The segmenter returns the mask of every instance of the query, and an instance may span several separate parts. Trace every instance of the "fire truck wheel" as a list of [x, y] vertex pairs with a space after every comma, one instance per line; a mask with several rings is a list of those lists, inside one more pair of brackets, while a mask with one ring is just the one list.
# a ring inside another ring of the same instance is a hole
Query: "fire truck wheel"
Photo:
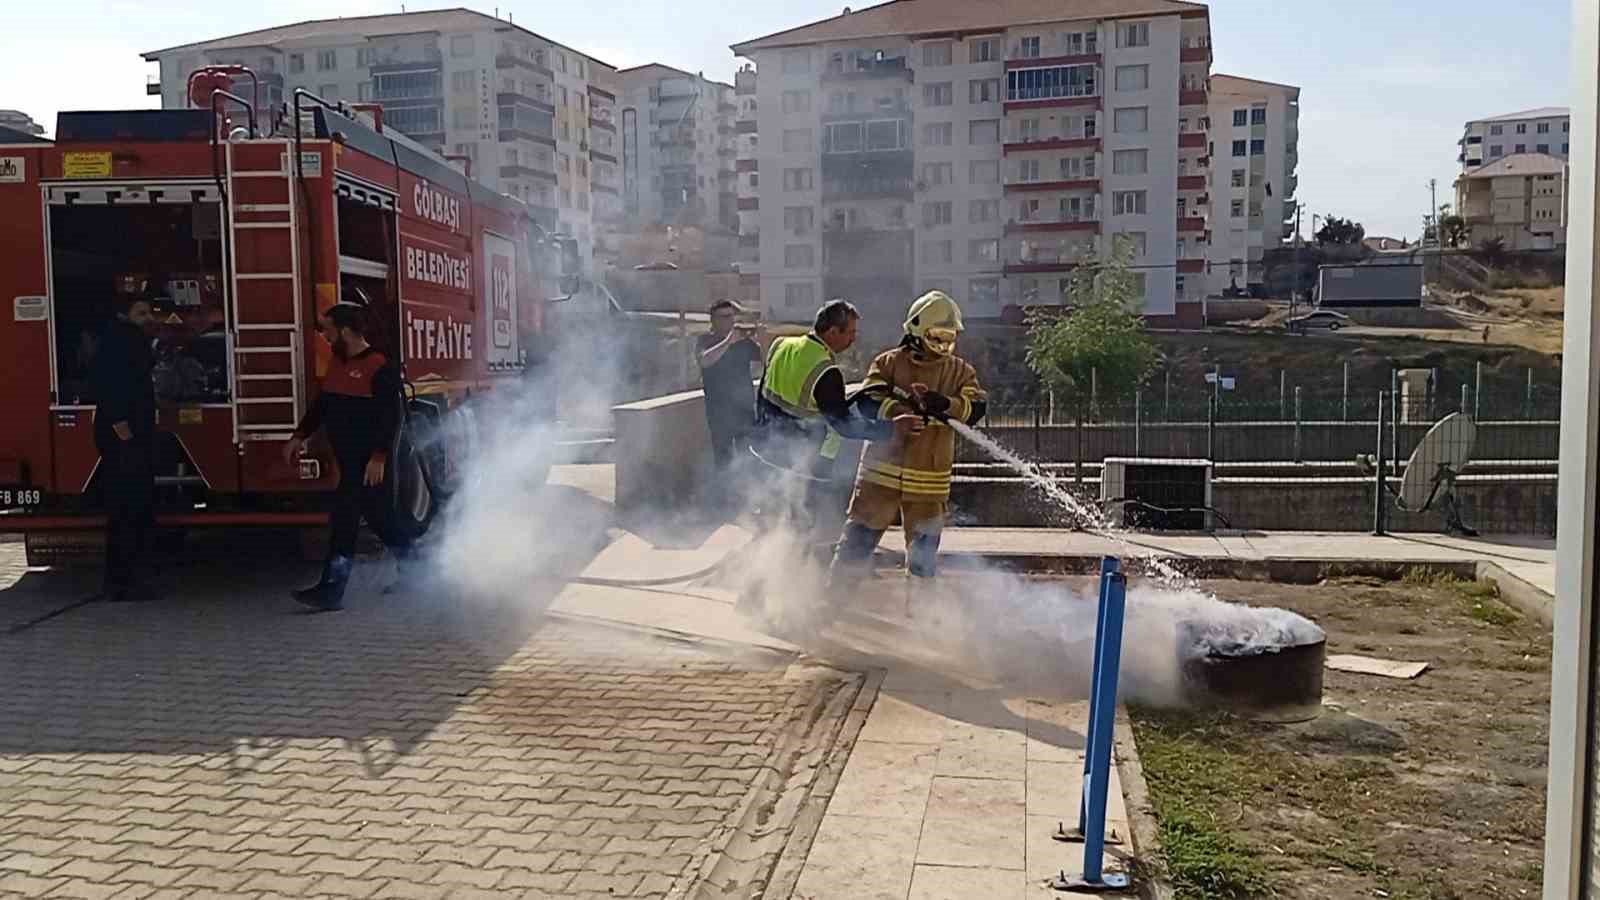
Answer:
[[427, 532], [437, 509], [437, 501], [427, 471], [423, 455], [417, 450], [412, 433], [412, 424], [403, 427], [391, 457], [392, 465], [386, 473], [386, 495], [389, 507], [386, 511], [390, 526], [398, 535], [415, 541]]

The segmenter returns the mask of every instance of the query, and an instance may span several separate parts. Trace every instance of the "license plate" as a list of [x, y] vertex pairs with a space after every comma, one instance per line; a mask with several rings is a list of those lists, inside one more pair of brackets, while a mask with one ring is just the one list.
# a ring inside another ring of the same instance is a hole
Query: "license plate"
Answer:
[[0, 487], [0, 510], [30, 509], [39, 506], [43, 503], [44, 495], [41, 489], [24, 487]]

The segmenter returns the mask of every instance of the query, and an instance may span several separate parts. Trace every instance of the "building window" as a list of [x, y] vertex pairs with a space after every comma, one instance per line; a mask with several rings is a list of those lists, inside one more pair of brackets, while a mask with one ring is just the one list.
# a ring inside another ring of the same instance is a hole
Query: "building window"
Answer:
[[932, 202], [923, 204], [923, 223], [925, 227], [934, 227], [950, 225], [952, 221], [952, 204], [948, 201]]
[[1564, 157], [1569, 154], [1569, 144], [1564, 142], [1561, 146], [1561, 153]]
[[576, 167], [577, 175], [582, 178], [588, 178], [588, 161], [581, 158], [576, 161]]
[[952, 123], [945, 122], [941, 123], [932, 123], [924, 126], [923, 135], [923, 143], [927, 146], [948, 146], [952, 145], [953, 129]]
[[563, 74], [568, 71], [567, 57], [562, 51], [556, 51], [555, 56], [556, 66], [556, 70]]
[[1250, 156], [1257, 156], [1264, 155], [1265, 151], [1265, 139], [1252, 139], [1250, 142]]
[[1018, 124], [1018, 140], [1022, 142], [1030, 142], [1040, 140], [1040, 120], [1037, 118], [1024, 118]]
[[559, 192], [559, 208], [564, 209], [570, 209], [572, 205], [571, 189], [567, 188], [561, 188]]
[[1031, 59], [1040, 57], [1040, 38], [1036, 36], [1021, 38], [1018, 53], [1018, 58]]
[[999, 162], [992, 160], [974, 160], [969, 163], [969, 182], [974, 185], [993, 185], [999, 183]]
[[1094, 31], [1080, 32], [1064, 33], [1059, 36], [1063, 55], [1073, 55], [1094, 54], [1098, 52], [1098, 33]]
[[298, 74], [303, 72], [305, 68], [305, 58], [303, 54], [297, 53], [289, 54], [289, 69], [290, 73]]
[[784, 225], [785, 229], [795, 234], [809, 233], [814, 226], [814, 209], [810, 207], [785, 207], [784, 212]]
[[782, 110], [785, 114], [800, 113], [809, 113], [811, 109], [811, 95], [809, 91], [785, 91], [782, 95]]
[[1248, 110], [1243, 108], [1233, 110], [1233, 127], [1247, 127]]
[[925, 163], [922, 167], [921, 181], [931, 186], [951, 184], [953, 180], [953, 164], [949, 162]]
[[1147, 213], [1147, 192], [1142, 190], [1134, 191], [1114, 191], [1112, 195], [1114, 215], [1143, 215]]
[[1550, 123], [1546, 122], [1537, 123], [1536, 132], [1540, 134], [1546, 134], [1550, 132]]
[[1007, 90], [1006, 99], [1010, 101], [1035, 100], [1092, 96], [1096, 95], [1096, 65], [1073, 65], [1042, 68], [1017, 69], [1007, 73]]
[[1027, 222], [1035, 221], [1038, 219], [1041, 206], [1041, 200], [1034, 198], [1029, 198], [1021, 201], [1018, 208], [1018, 219]]
[[460, 105], [453, 110], [453, 128], [460, 130], [475, 129], [477, 125], [477, 110], [474, 106]]
[[1040, 164], [1038, 159], [1025, 159], [1019, 161], [1019, 180], [1022, 182], [1036, 182], [1040, 180]]
[[1267, 118], [1267, 110], [1263, 107], [1251, 108], [1251, 125], [1262, 125], [1266, 124]]
[[1490, 158], [1496, 158], [1504, 156], [1503, 145], [1497, 144], [1492, 144], [1488, 146], [1488, 154]]
[[998, 45], [998, 40], [993, 38], [984, 38], [971, 41], [969, 51], [969, 63], [977, 63], [994, 62], [999, 60]]
[[336, 84], [325, 84], [319, 86], [318, 91], [319, 96], [326, 100], [336, 102], [340, 99], [339, 94], [339, 86]]
[[1149, 43], [1149, 22], [1144, 22], [1116, 25], [1117, 45], [1120, 48], [1147, 47]]
[[785, 191], [804, 191], [813, 189], [813, 170], [806, 168], [793, 168], [783, 170], [783, 185]]
[[999, 143], [999, 120], [974, 120], [969, 123], [969, 143], [973, 145], [986, 145]]
[[953, 105], [953, 86], [951, 82], [944, 82], [924, 85], [923, 99], [925, 106], [933, 107], [948, 106]]
[[1094, 156], [1073, 156], [1059, 158], [1059, 174], [1061, 179], [1068, 180], [1083, 178], [1093, 178], [1095, 174]]
[[1148, 89], [1149, 65], [1130, 65], [1128, 66], [1118, 66], [1115, 71], [1115, 91], [1142, 91]]
[[1000, 79], [996, 78], [989, 79], [974, 79], [969, 82], [969, 103], [974, 104], [999, 102]]
[[810, 245], [786, 245], [785, 250], [785, 268], [810, 268], [814, 266], [814, 247]]
[[1536, 152], [1542, 154], [1548, 154], [1551, 146], [1547, 144], [1537, 144], [1535, 148]]
[[585, 192], [577, 194], [577, 208], [581, 211], [588, 211], [590, 207], [590, 195]]
[[1246, 169], [1233, 169], [1231, 173], [1231, 186], [1235, 188], [1242, 188], [1246, 186]]
[[457, 35], [451, 37], [450, 43], [451, 55], [456, 58], [473, 56], [474, 52], [474, 39], [472, 35]]
[[802, 74], [809, 73], [811, 68], [811, 60], [809, 51], [803, 49], [785, 50], [781, 58], [781, 66], [784, 74]]
[[337, 50], [323, 50], [318, 52], [317, 57], [317, 67], [318, 71], [333, 71], [337, 69]]
[[1489, 132], [1491, 136], [1498, 136], [1503, 134], [1503, 126], [1496, 124], [1490, 126]]
[[1143, 175], [1148, 173], [1148, 150], [1141, 149], [1133, 150], [1119, 150], [1113, 152], [1113, 174], [1120, 175]]
[[1514, 150], [1515, 153], [1520, 154], [1527, 152], [1525, 144], [1516, 144]]
[[1570, 120], [1563, 120], [1562, 125], [1562, 132], [1567, 134], [1570, 130]]
[[452, 73], [452, 88], [453, 92], [460, 93], [469, 92], [473, 89], [474, 83], [474, 73], [470, 71], [459, 71]]
[[1527, 123], [1518, 123], [1516, 126], [1516, 134], [1527, 134]]
[[1234, 218], [1241, 218], [1244, 214], [1244, 201], [1241, 199], [1232, 199], [1230, 207], [1230, 215]]
[[567, 88], [563, 86], [558, 86], [557, 91], [558, 105], [562, 107], [568, 106], [569, 102], [569, 96]]
[[994, 278], [970, 279], [968, 300], [976, 306], [997, 306], [999, 302], [999, 280]]
[[951, 264], [953, 260], [953, 242], [948, 240], [942, 241], [928, 241], [923, 243], [923, 257], [922, 262], [926, 264]]
[[1145, 133], [1148, 129], [1148, 107], [1133, 107], [1116, 109], [1114, 113], [1114, 131], [1119, 134], [1138, 133]]
[[372, 82], [362, 82], [358, 84], [358, 100], [363, 102], [371, 100], [372, 94]]
[[993, 263], [998, 261], [998, 239], [979, 239], [969, 241], [969, 264]]
[[925, 44], [923, 48], [923, 65], [930, 67], [948, 66], [952, 64], [953, 56], [953, 44], [949, 40]]
[[1148, 248], [1148, 236], [1146, 232], [1123, 231], [1117, 233], [1114, 239], [1115, 242], [1125, 242], [1131, 245], [1134, 257], [1137, 258], [1146, 256]]
[[356, 55], [357, 67], [369, 67], [374, 51], [369, 48], [358, 48]]
[[1247, 149], [1248, 145], [1246, 140], [1233, 140], [1231, 149], [1233, 157], [1245, 157], [1247, 154]]
[[998, 199], [969, 200], [969, 224], [981, 224], [993, 222], [998, 220], [1000, 203]]
[[1075, 222], [1096, 219], [1095, 204], [1095, 199], [1094, 195], [1084, 196], [1063, 197], [1059, 200], [1058, 211], [1060, 220], [1064, 222]]
[[816, 304], [815, 285], [810, 283], [790, 283], [785, 285], [785, 304], [788, 309], [798, 309], [808, 311]]
[[813, 149], [813, 132], [809, 129], [792, 129], [783, 131], [782, 142], [782, 150], [787, 153], [808, 152]]

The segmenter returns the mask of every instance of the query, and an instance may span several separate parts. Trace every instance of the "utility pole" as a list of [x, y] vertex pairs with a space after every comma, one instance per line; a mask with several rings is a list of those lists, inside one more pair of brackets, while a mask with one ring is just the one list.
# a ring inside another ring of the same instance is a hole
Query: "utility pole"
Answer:
[[1295, 315], [1297, 299], [1300, 290], [1303, 277], [1303, 240], [1301, 228], [1303, 211], [1303, 203], [1296, 201], [1295, 238], [1296, 248], [1294, 278], [1290, 299], [1290, 312], [1291, 318]]

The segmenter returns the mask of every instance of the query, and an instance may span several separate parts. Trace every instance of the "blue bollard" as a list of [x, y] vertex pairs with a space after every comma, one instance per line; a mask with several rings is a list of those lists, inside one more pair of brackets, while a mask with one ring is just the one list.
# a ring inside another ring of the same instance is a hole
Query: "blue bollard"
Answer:
[[1107, 875], [1103, 870], [1112, 747], [1125, 608], [1126, 578], [1121, 572], [1113, 572], [1105, 576], [1107, 586], [1104, 618], [1099, 630], [1104, 636], [1100, 653], [1101, 675], [1095, 683], [1087, 760], [1090, 766], [1085, 788], [1087, 811], [1084, 833], [1084, 855], [1081, 877], [1070, 879], [1063, 874], [1051, 884], [1057, 890], [1077, 892], [1096, 892], [1127, 889], [1130, 882], [1127, 875], [1119, 873]]
[[[1082, 784], [1080, 790], [1079, 818], [1075, 829], [1070, 832], [1061, 827], [1053, 836], [1055, 840], [1066, 842], [1079, 842], [1084, 841], [1090, 766], [1088, 747], [1092, 746], [1097, 719], [1096, 712], [1098, 685], [1103, 677], [1102, 668], [1103, 651], [1106, 632], [1105, 628], [1110, 574], [1120, 571], [1120, 562], [1116, 557], [1102, 557], [1099, 597], [1097, 613], [1093, 663], [1090, 688], [1090, 703]], [[1120, 843], [1120, 837], [1113, 833], [1110, 837], [1110, 843]]]

